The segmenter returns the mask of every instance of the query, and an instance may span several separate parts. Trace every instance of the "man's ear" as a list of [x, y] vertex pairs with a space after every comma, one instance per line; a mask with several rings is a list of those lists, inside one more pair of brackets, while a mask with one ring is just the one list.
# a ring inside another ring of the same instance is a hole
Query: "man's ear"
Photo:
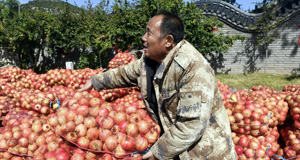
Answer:
[[165, 37], [166, 41], [166, 46], [167, 48], [171, 47], [175, 47], [173, 46], [174, 44], [174, 37], [173, 36], [169, 34], [170, 35], [168, 35]]

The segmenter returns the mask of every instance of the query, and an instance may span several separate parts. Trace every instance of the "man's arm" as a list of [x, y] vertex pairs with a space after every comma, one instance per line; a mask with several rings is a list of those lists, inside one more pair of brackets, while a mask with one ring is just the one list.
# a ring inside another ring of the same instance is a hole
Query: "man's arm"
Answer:
[[95, 88], [98, 92], [99, 91], [103, 89], [109, 89], [126, 87], [135, 86], [137, 85], [137, 79], [139, 76], [140, 72], [140, 68], [142, 61], [141, 59], [138, 60], [133, 62], [127, 65], [118, 67], [119, 68], [109, 70], [106, 72], [97, 74], [97, 75], [92, 76], [90, 80], [88, 80], [84, 86], [80, 89], [77, 91], [83, 91], [91, 88]]

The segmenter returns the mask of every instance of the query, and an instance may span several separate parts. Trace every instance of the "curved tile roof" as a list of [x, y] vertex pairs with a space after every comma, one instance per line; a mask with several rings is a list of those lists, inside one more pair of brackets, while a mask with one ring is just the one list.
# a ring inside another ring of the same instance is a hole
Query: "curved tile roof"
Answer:
[[[213, 15], [218, 16], [218, 18], [226, 24], [238, 30], [245, 32], [254, 32], [254, 30], [252, 30], [248, 27], [254, 26], [257, 21], [257, 20], [261, 15], [262, 17], [262, 13], [255, 14], [249, 13], [246, 12], [226, 2], [219, 0], [201, 0], [196, 2], [195, 2], [197, 7], [198, 7], [203, 10], [205, 15]], [[285, 17], [289, 18], [298, 13], [300, 13], [300, 0], [285, 0], [282, 4], [278, 4], [280, 5], [280, 7], [277, 11], [275, 16], [280, 17], [284, 16]]]

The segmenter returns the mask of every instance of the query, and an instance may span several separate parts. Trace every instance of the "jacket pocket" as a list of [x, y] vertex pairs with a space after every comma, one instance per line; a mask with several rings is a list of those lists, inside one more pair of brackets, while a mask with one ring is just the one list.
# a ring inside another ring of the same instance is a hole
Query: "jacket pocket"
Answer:
[[210, 124], [215, 126], [213, 128], [212, 126], [208, 129], [209, 131], [208, 135], [209, 134], [212, 144], [213, 148], [212, 152], [208, 155], [207, 154], [207, 159], [213, 160], [216, 159], [224, 159], [225, 156], [226, 158], [226, 154], [229, 154], [230, 148], [232, 148], [231, 138], [231, 137], [226, 136], [224, 129], [219, 126], [218, 123]]
[[206, 133], [202, 136], [202, 137], [200, 141], [193, 149], [189, 151], [189, 153], [192, 159], [207, 159], [207, 158], [213, 151], [213, 142], [210, 136]]
[[193, 97], [189, 96], [187, 96], [183, 98], [180, 99], [177, 108], [177, 113], [176, 111], [177, 116], [184, 118], [199, 118], [199, 117], [204, 119], [209, 117], [205, 116], [205, 115], [210, 112], [209, 108], [207, 107], [202, 107], [207, 103], [207, 99], [203, 96], [199, 96], [195, 95]]
[[226, 138], [220, 135], [220, 136], [215, 138], [215, 139], [212, 140], [213, 150], [210, 154], [207, 155], [207, 159], [212, 160], [219, 159], [223, 159], [227, 156], [225, 155], [230, 153], [227, 145]]

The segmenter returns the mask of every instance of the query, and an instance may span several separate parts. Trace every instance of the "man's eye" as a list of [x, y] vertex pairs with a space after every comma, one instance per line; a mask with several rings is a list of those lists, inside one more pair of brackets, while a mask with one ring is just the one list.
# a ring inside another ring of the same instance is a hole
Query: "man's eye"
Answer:
[[150, 29], [148, 28], [146, 30], [147, 32], [147, 36], [151, 35], [150, 34]]

